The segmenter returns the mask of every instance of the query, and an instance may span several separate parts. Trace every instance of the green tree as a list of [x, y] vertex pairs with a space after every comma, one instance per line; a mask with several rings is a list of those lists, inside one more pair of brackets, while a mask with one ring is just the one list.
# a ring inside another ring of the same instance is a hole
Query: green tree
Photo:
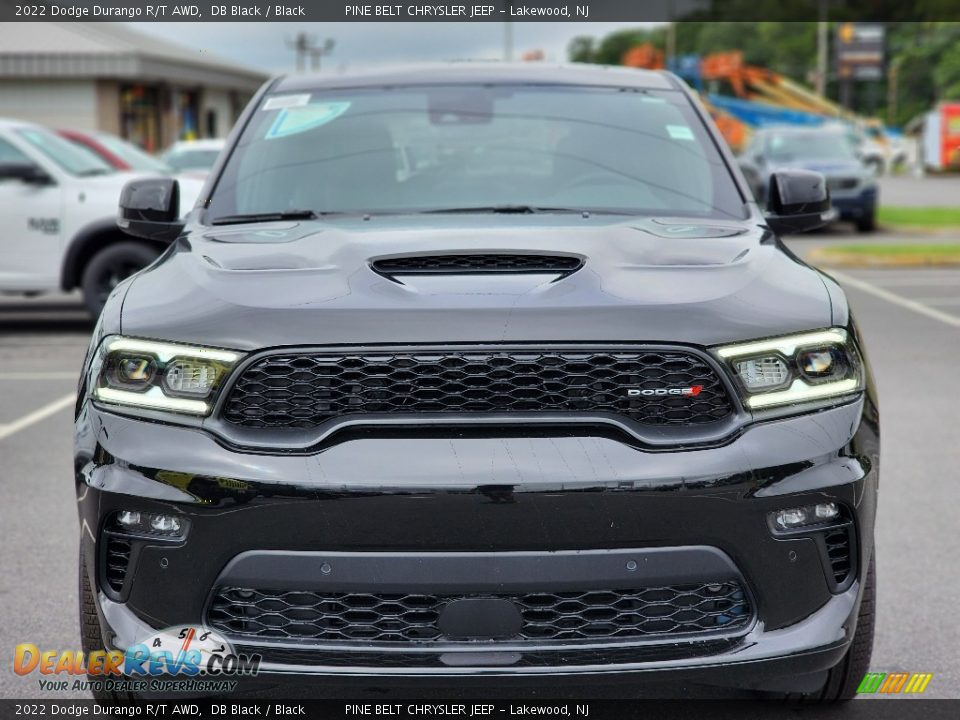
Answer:
[[[872, 83], [858, 83], [855, 88], [853, 109], [863, 113], [880, 112], [885, 98], [892, 99], [893, 123], [899, 125], [928, 110], [938, 101], [960, 99], [960, 23], [940, 21], [888, 23], [888, 63], [897, 80], [895, 88], [888, 87], [888, 79]], [[675, 24], [676, 53], [701, 55], [738, 50], [742, 52], [746, 63], [767, 68], [802, 83], [810, 83], [816, 63], [817, 45], [817, 22], [723, 22], [684, 21]], [[625, 28], [598, 39], [578, 36], [570, 45], [569, 59], [578, 62], [619, 64], [624, 53], [632, 47], [649, 42], [663, 50], [666, 43], [666, 27]], [[836, 101], [839, 89], [835, 77], [829, 85], [828, 94]]]

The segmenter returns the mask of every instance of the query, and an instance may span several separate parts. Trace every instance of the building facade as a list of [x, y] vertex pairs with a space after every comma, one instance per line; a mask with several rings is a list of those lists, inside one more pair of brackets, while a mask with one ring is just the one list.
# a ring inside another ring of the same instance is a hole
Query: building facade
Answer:
[[0, 116], [36, 122], [50, 127], [107, 131], [125, 138], [154, 153], [178, 140], [225, 136], [254, 92], [268, 75], [211, 56], [206, 53], [147, 36], [118, 23], [45, 23], [0, 23]]

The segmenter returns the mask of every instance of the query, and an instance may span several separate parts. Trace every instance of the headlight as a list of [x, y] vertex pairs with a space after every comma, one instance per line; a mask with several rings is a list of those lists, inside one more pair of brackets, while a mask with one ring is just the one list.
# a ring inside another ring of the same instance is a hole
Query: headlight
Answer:
[[93, 397], [101, 403], [205, 416], [209, 414], [218, 391], [226, 377], [243, 355], [232, 351], [144, 340], [115, 336], [104, 341], [95, 368], [96, 380], [93, 386]]
[[826, 330], [715, 348], [714, 352], [732, 371], [739, 381], [746, 406], [753, 410], [845, 398], [863, 389], [863, 377], [862, 362], [855, 346], [844, 329], [835, 328]]

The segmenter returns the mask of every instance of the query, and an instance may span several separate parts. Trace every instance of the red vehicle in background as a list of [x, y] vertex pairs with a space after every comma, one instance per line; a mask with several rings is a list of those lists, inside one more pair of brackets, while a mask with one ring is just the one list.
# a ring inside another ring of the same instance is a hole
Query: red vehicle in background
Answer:
[[940, 102], [927, 112], [916, 117], [905, 126], [905, 132], [917, 142], [918, 167], [935, 172], [956, 171], [960, 170], [960, 102]]
[[174, 172], [172, 168], [158, 159], [150, 155], [133, 144], [115, 135], [103, 132], [59, 129], [55, 132], [74, 143], [91, 151], [114, 168], [121, 171], [136, 171], [172, 175]]

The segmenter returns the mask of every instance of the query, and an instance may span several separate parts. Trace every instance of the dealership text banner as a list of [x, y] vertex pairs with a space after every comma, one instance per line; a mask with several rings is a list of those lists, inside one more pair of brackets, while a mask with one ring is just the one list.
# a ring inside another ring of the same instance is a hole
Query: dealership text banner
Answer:
[[169, 22], [201, 21], [228, 22], [312, 21], [317, 22], [535, 22], [547, 21], [570, 22], [621, 22], [707, 20], [724, 21], [787, 20], [818, 20], [825, 11], [830, 19], [892, 21], [960, 20], [960, 0], [922, 0], [906, 3], [889, 0], [850, 0], [825, 6], [817, 0], [625, 0], [580, 0], [576, 2], [496, 0], [486, 2], [370, 3], [335, 0], [305, 0], [281, 3], [250, 0], [215, 2], [208, 0], [180, 3], [161, 3], [132, 0], [68, 0], [27, 2], [0, 0], [0, 21], [68, 21], [83, 22], [114, 21]]

